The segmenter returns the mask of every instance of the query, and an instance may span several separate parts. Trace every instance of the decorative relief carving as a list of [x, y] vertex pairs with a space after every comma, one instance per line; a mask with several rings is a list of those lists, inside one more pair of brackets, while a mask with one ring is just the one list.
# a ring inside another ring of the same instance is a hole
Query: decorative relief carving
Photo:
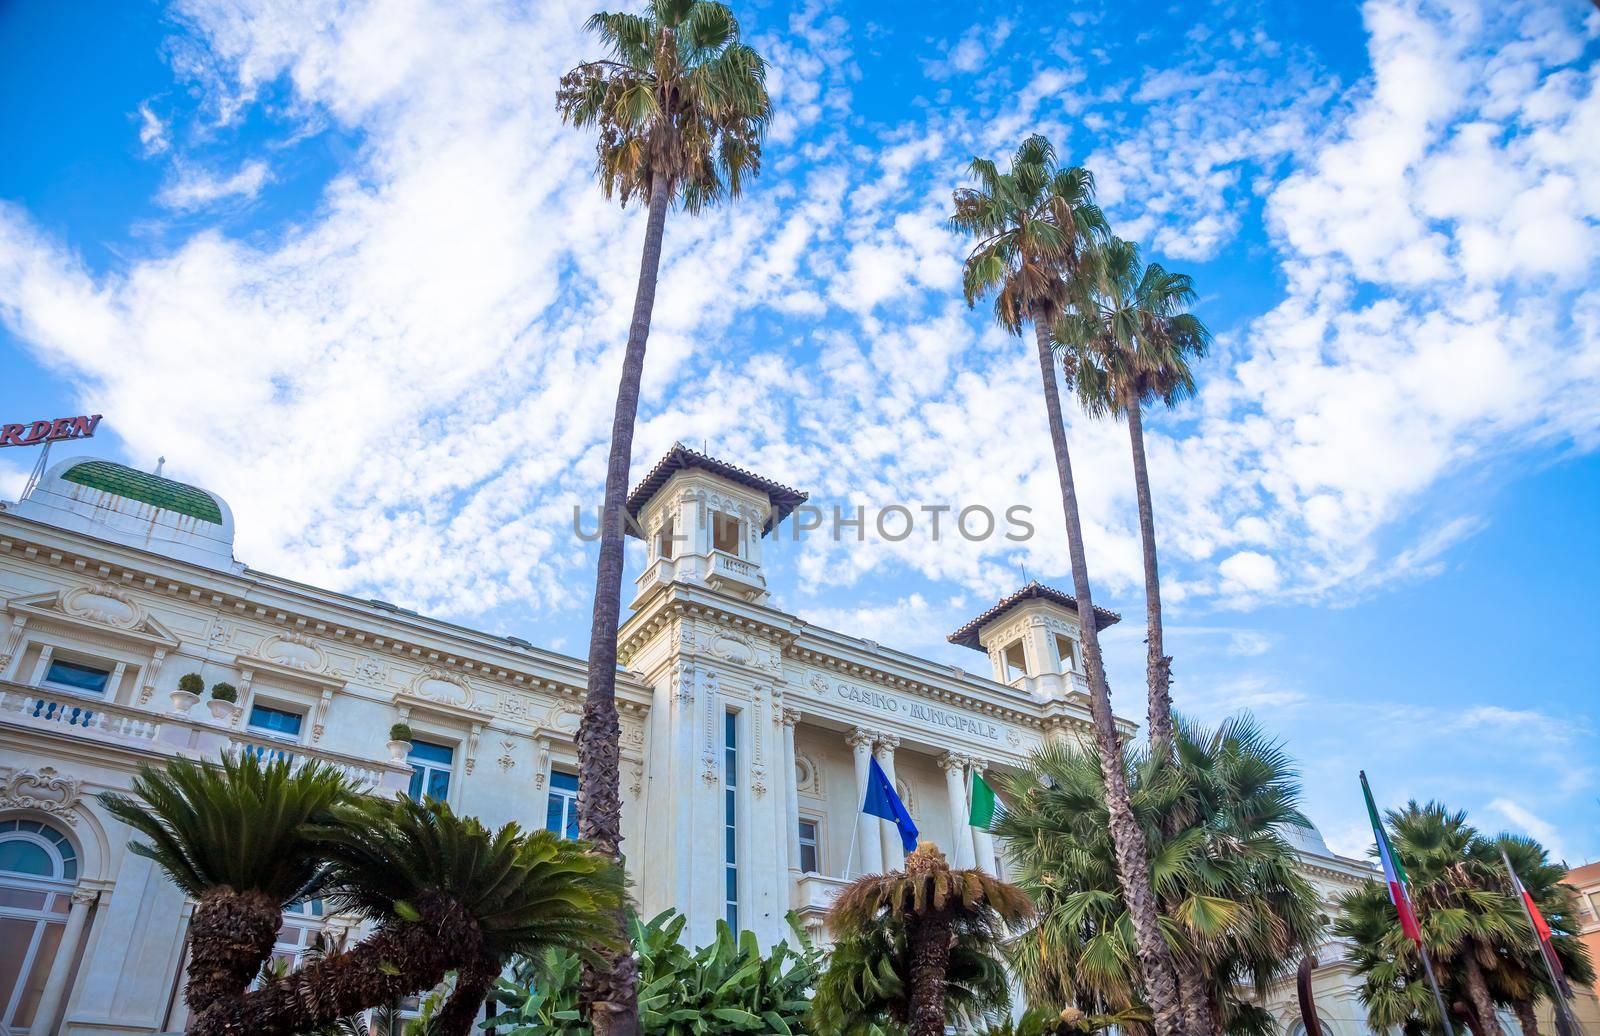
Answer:
[[812, 759], [802, 753], [797, 752], [795, 758], [795, 779], [798, 792], [820, 798], [824, 797], [821, 775], [820, 771]]
[[767, 791], [766, 772], [763, 767], [754, 767], [751, 772], [751, 785], [752, 793], [756, 799], [764, 798]]
[[302, 633], [292, 632], [274, 633], [263, 639], [256, 652], [256, 657], [307, 672], [325, 672], [328, 658], [322, 648], [310, 637]]
[[61, 599], [61, 609], [69, 614], [121, 629], [132, 629], [139, 624], [142, 613], [136, 602], [119, 587], [96, 583], [89, 586], [76, 587], [64, 592]]
[[501, 692], [494, 706], [496, 712], [509, 719], [524, 722], [532, 722], [532, 715], [538, 703], [530, 696], [507, 690]]
[[515, 740], [508, 738], [500, 740], [502, 752], [497, 761], [502, 771], [507, 772], [515, 766], [515, 759], [513, 753], [515, 746]]
[[632, 797], [637, 801], [642, 794], [643, 788], [643, 767], [636, 765], [629, 768], [630, 780], [629, 787], [629, 791]]
[[575, 734], [581, 722], [581, 715], [578, 710], [568, 705], [557, 704], [549, 712], [545, 724], [549, 729], [568, 734]]
[[536, 788], [543, 790], [550, 766], [550, 743], [548, 739], [540, 736], [537, 740], [536, 770], [535, 783]]
[[[139, 704], [147, 704], [154, 692], [154, 682], [167, 654], [166, 650], [157, 648], [153, 653], [151, 664], [144, 669], [143, 680], [138, 700]], [[248, 686], [242, 686], [239, 690], [242, 699]]]
[[475, 696], [472, 686], [463, 675], [428, 666], [411, 681], [410, 690], [416, 696], [439, 703], [461, 707], [471, 707]]
[[755, 656], [755, 649], [753, 640], [749, 635], [741, 633], [720, 632], [712, 643], [712, 653], [731, 662], [742, 664], [750, 664]]
[[0, 770], [0, 806], [39, 810], [60, 818], [70, 824], [75, 824], [78, 818], [77, 807], [81, 799], [81, 779], [60, 773], [48, 765], [35, 770], [5, 768]]
[[[329, 688], [323, 688], [315, 709], [312, 737], [313, 743], [319, 742], [325, 731], [327, 714], [333, 699], [333, 691]], [[236, 724], [240, 712], [236, 712], [234, 718]]]
[[384, 666], [376, 659], [369, 656], [361, 659], [354, 668], [354, 676], [365, 684], [376, 685], [386, 682], [388, 674]]
[[820, 673], [813, 673], [808, 682], [813, 691], [819, 694], [826, 694], [829, 688], [828, 680]]

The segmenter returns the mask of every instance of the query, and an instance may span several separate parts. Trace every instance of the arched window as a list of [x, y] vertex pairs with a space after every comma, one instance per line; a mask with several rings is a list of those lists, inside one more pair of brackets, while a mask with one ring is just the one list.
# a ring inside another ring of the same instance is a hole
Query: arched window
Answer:
[[48, 978], [64, 930], [80, 868], [77, 851], [69, 839], [54, 827], [39, 821], [19, 818], [0, 821], [0, 1031], [12, 1032], [29, 1027]]

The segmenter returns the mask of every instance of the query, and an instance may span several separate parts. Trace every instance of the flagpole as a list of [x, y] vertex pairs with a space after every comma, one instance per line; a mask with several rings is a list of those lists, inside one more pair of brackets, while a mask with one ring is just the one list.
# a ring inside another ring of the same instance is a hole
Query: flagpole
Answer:
[[1518, 899], [1535, 937], [1540, 944], [1540, 956], [1551, 984], [1552, 994], [1551, 999], [1556, 1026], [1561, 1036], [1577, 1036], [1582, 1031], [1576, 1025], [1575, 1019], [1570, 1016], [1563, 992], [1563, 986], [1550, 959], [1554, 951], [1553, 939], [1548, 947], [1544, 939], [1539, 934], [1539, 929], [1529, 908], [1529, 903], [1503, 844], [1499, 850], [1511, 884], [1513, 894]]
[[[1423, 940], [1420, 925], [1420, 918], [1416, 918], [1417, 937], [1415, 941], [1439, 1014], [1441, 1025], [1446, 1036], [1455, 1036], [1434, 970]], [[1374, 832], [1380, 855], [1393, 856], [1393, 850], [1382, 827], [1382, 822], [1376, 811], [1375, 803], [1364, 769], [1358, 773], [1374, 824]], [[1395, 907], [1400, 910], [1398, 902]]]
[[860, 819], [861, 811], [858, 811], [858, 816], [852, 821], [852, 832], [847, 857], [846, 866], [843, 878], [847, 882], [850, 877], [853, 860], [853, 855], [857, 837], [861, 824]]

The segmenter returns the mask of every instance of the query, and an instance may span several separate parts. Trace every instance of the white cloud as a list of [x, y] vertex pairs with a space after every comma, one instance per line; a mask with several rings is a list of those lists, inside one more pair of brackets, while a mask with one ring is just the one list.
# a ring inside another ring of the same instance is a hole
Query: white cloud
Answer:
[[[254, 199], [271, 180], [271, 171], [263, 160], [253, 160], [246, 163], [234, 173], [223, 175], [183, 165], [178, 166], [174, 177], [164, 185], [157, 196], [157, 201], [165, 207], [181, 211], [201, 209], [221, 201], [233, 199]], [[141, 129], [141, 140], [145, 135]]]
[[140, 142], [147, 157], [166, 152], [171, 145], [166, 124], [154, 112], [149, 103], [145, 102], [138, 107], [139, 125], [138, 134]]
[[1505, 797], [1497, 797], [1488, 804], [1488, 810], [1503, 817], [1513, 825], [1519, 832], [1535, 839], [1548, 851], [1552, 860], [1559, 862], [1570, 858], [1563, 834], [1556, 826], [1546, 821], [1516, 801]]

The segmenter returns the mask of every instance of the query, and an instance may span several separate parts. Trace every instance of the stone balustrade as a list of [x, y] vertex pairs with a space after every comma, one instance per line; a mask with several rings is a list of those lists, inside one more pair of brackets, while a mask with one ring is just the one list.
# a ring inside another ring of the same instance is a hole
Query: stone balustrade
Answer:
[[0, 725], [116, 745], [156, 757], [214, 758], [252, 753], [271, 759], [319, 760], [333, 765], [365, 791], [396, 792], [408, 787], [410, 766], [327, 751], [312, 746], [233, 732], [221, 720], [192, 713], [179, 714], [101, 701], [84, 696], [0, 680]]

